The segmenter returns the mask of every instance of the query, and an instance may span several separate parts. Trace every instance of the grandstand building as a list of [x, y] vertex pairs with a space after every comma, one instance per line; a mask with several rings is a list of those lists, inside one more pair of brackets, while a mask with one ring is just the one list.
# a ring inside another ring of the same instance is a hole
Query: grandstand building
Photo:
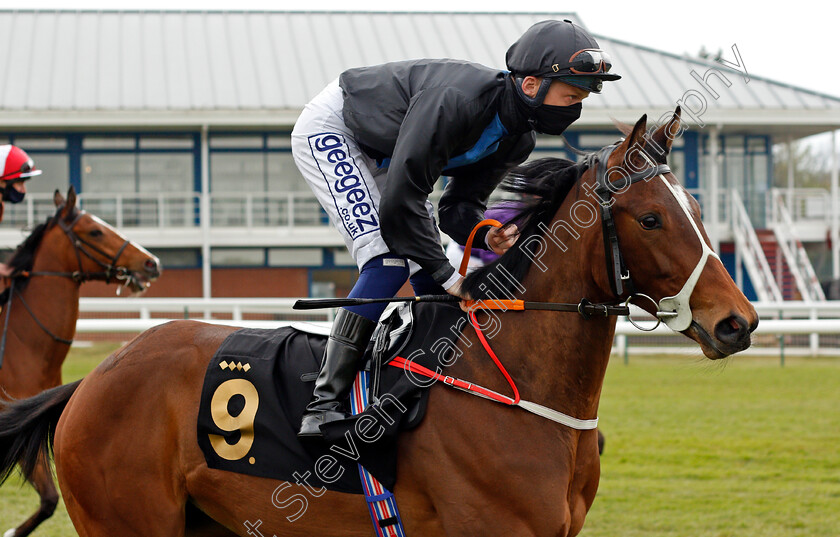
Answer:
[[[26, 203], [7, 207], [0, 233], [0, 248], [11, 249], [22, 239], [20, 228], [38, 223], [53, 213], [52, 190], [76, 187], [82, 206], [114, 224], [161, 257], [166, 272], [149, 296], [188, 297], [342, 295], [358, 274], [341, 241], [300, 176], [291, 158], [289, 133], [305, 103], [348, 67], [419, 57], [452, 57], [504, 68], [504, 50], [532, 23], [548, 18], [569, 18], [584, 25], [573, 13], [395, 13], [63, 11], [0, 11], [0, 32], [13, 47], [0, 58], [0, 141], [25, 148], [45, 174], [28, 184]], [[753, 298], [821, 298], [819, 282], [839, 277], [836, 194], [837, 162], [834, 158], [833, 191], [798, 188], [792, 174], [785, 189], [773, 190], [773, 145], [840, 128], [840, 98], [754, 76], [736, 49], [723, 51], [722, 62], [681, 56], [597, 35], [623, 79], [586, 100], [582, 117], [566, 135], [572, 146], [594, 150], [619, 138], [611, 118], [633, 123], [645, 112], [653, 121], [681, 105], [688, 128], [675, 144], [670, 166], [701, 203], [708, 232], [738, 284]], [[558, 138], [540, 138], [535, 156], [575, 157]], [[92, 284], [83, 288], [88, 295], [113, 292]]]

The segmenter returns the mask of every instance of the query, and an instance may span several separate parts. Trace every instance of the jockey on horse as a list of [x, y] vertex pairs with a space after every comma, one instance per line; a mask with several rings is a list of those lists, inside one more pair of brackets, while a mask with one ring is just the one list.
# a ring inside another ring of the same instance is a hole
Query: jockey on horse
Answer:
[[0, 202], [0, 221], [2, 221], [3, 211], [3, 202], [18, 203], [24, 200], [26, 190], [24, 182], [34, 176], [39, 175], [43, 172], [34, 167], [33, 160], [21, 149], [13, 145], [0, 145], [0, 194], [3, 198]]
[[[2, 221], [4, 209], [4, 202], [19, 203], [24, 199], [26, 192], [25, 181], [43, 172], [34, 167], [33, 160], [21, 149], [13, 145], [0, 145], [0, 221]], [[5, 264], [0, 263], [0, 277], [8, 276], [9, 270]]]
[[[546, 20], [533, 25], [506, 51], [507, 72], [457, 60], [414, 60], [346, 70], [306, 106], [292, 132], [292, 152], [298, 168], [343, 237], [361, 272], [350, 298], [387, 298], [395, 296], [408, 277], [416, 295], [448, 293], [463, 298], [462, 279], [443, 253], [428, 197], [441, 174], [451, 177], [439, 202], [440, 228], [461, 245], [475, 225], [483, 219], [487, 200], [509, 169], [525, 161], [535, 147], [536, 133], [559, 135], [581, 115], [581, 100], [601, 90], [603, 81], [621, 78], [610, 72], [611, 61], [587, 31], [569, 21]], [[385, 304], [371, 304], [338, 310], [311, 400], [302, 421], [299, 436], [321, 436], [320, 425], [345, 417], [340, 408], [357, 372], [358, 364]], [[479, 229], [475, 241], [500, 255], [513, 245], [519, 233], [514, 224], [503, 228]]]

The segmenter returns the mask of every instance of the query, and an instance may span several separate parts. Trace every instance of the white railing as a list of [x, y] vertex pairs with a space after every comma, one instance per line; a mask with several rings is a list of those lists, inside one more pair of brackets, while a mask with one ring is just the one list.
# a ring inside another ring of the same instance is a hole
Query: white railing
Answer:
[[[718, 212], [719, 220], [718, 224], [729, 229], [732, 218], [731, 206], [727, 190], [722, 190], [718, 192]], [[706, 190], [697, 188], [685, 189], [697, 200], [701, 207], [701, 212], [706, 219], [711, 212], [708, 206], [708, 196]], [[709, 222], [704, 222], [707, 226], [712, 224]]]
[[207, 320], [219, 315], [230, 317], [230, 321], [242, 321], [245, 314], [269, 314], [276, 317], [288, 319], [293, 316], [320, 317], [326, 322], [333, 318], [333, 310], [329, 309], [305, 311], [292, 309], [297, 298], [263, 298], [255, 297], [252, 298], [81, 298], [79, 304], [81, 313], [101, 313], [105, 314], [122, 313], [137, 314], [137, 319], [150, 320], [153, 314], [172, 313], [178, 314], [169, 318], [188, 318], [198, 314]]
[[[294, 227], [329, 226], [327, 219], [313, 194], [307, 191], [297, 192], [214, 192], [210, 194], [211, 208], [211, 225], [217, 227]], [[85, 192], [79, 196], [81, 206], [118, 227], [167, 228], [195, 228], [200, 226], [200, 192], [111, 193]], [[5, 205], [4, 224], [16, 227], [31, 226], [42, 222], [55, 212], [52, 194], [28, 193], [23, 203]], [[794, 222], [828, 223], [830, 218], [830, 197], [825, 189], [795, 189], [792, 196], [793, 202], [789, 208]], [[728, 226], [732, 220], [732, 207], [727, 190], [721, 190], [718, 197], [720, 225]], [[750, 216], [763, 215], [768, 205], [767, 193], [757, 193], [748, 200]], [[706, 193], [704, 189], [687, 189], [700, 203], [706, 216], [710, 213]], [[440, 192], [436, 191], [430, 196], [433, 201], [439, 200]], [[782, 190], [786, 198], [790, 192]]]
[[[312, 192], [215, 192], [210, 194], [211, 227], [275, 228], [280, 227], [329, 227], [328, 218]], [[79, 195], [79, 206], [120, 228], [158, 228], [163, 229], [200, 227], [200, 194], [195, 192], [124, 193], [108, 193], [86, 192]], [[56, 212], [52, 194], [28, 193], [23, 203], [17, 205], [5, 204], [4, 224], [14, 227], [31, 227], [44, 221]], [[435, 203], [439, 200], [440, 192], [436, 191], [429, 197]]]
[[831, 210], [831, 198], [828, 190], [820, 188], [797, 188], [792, 190], [786, 189], [777, 189], [786, 199], [790, 204], [789, 208], [793, 222], [811, 222], [822, 223], [827, 226], [830, 225]]
[[[136, 298], [82, 298], [79, 309], [86, 315], [76, 323], [79, 333], [138, 333], [172, 320], [200, 315], [203, 322], [253, 328], [276, 328], [298, 322], [302, 315], [322, 332], [328, 331], [333, 310], [300, 311], [291, 309], [295, 298], [215, 298], [211, 299], [191, 298], [182, 299]], [[753, 339], [764, 343], [750, 350], [754, 354], [769, 354], [840, 355], [840, 301], [801, 302], [797, 301], [759, 302], [752, 303], [761, 319]], [[632, 352], [663, 353], [686, 352], [697, 354], [699, 350], [683, 336], [672, 331], [663, 325], [652, 332], [641, 332], [624, 319], [617, 322], [614, 352], [627, 355], [631, 340], [643, 340], [647, 337], [659, 338], [652, 347], [634, 343]], [[785, 340], [795, 335], [808, 335], [807, 344], [795, 348], [785, 347]], [[634, 308], [633, 316], [637, 319], [644, 317], [644, 312]], [[134, 314], [133, 318], [115, 318], [115, 314]], [[820, 334], [836, 336], [820, 340]], [[675, 344], [662, 343], [663, 336]], [[90, 318], [90, 314], [98, 314], [99, 318]], [[270, 314], [271, 319], [265, 319], [266, 314]], [[768, 340], [772, 346], [766, 347]]]
[[782, 295], [768, 264], [762, 248], [739, 194], [733, 188], [730, 192], [732, 210], [732, 228], [738, 260], [738, 254], [747, 270], [759, 300], [766, 301], [782, 301]]
[[774, 189], [771, 193], [772, 200], [770, 226], [775, 235], [801, 296], [806, 300], [826, 300], [825, 295], [808, 256], [798, 237], [795, 225], [785, 205], [784, 198], [780, 190]]

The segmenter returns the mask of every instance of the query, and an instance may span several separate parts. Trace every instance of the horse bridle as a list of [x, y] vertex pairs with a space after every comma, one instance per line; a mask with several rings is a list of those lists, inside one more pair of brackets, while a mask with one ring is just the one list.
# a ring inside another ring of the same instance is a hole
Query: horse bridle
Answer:
[[[68, 223], [64, 218], [59, 218], [57, 223], [68, 238], [73, 246], [79, 270], [71, 272], [47, 271], [27, 271], [11, 276], [10, 290], [5, 313], [6, 318], [0, 343], [0, 367], [2, 367], [12, 302], [15, 295], [15, 282], [19, 277], [27, 278], [37, 276], [63, 277], [71, 279], [79, 285], [87, 281], [99, 280], [110, 284], [112, 279], [124, 281], [125, 286], [136, 280], [131, 271], [124, 267], [117, 266], [118, 260], [131, 241], [126, 239], [114, 255], [110, 256], [103, 250], [78, 236], [73, 229], [84, 214], [84, 211], [78, 211], [74, 219]], [[55, 334], [38, 319], [24, 298], [22, 294], [18, 293], [18, 298], [37, 325], [56, 342], [68, 345], [72, 344], [73, 340], [60, 337]], [[97, 272], [83, 271], [82, 254], [105, 270]], [[92, 254], [91, 251], [108, 260], [104, 262]]]
[[[628, 320], [635, 326], [644, 331], [654, 330], [661, 323], [678, 332], [685, 330], [691, 325], [692, 317], [689, 300], [700, 275], [710, 256], [720, 260], [717, 254], [707, 245], [690, 213], [690, 209], [664, 175], [672, 172], [668, 164], [655, 164], [644, 151], [638, 151], [650, 167], [630, 174], [621, 167], [607, 168], [609, 157], [622, 141], [620, 141], [587, 156], [584, 162], [587, 167], [596, 166], [596, 187], [594, 191], [597, 196], [601, 212], [601, 218], [608, 278], [613, 293], [618, 297], [630, 293], [624, 304], [628, 305], [637, 297], [654, 305], [657, 322], [653, 328], [640, 326], [628, 314]], [[701, 258], [679, 292], [675, 295], [663, 298], [657, 303], [654, 299], [647, 295], [635, 292], [635, 287], [621, 252], [615, 221], [611, 207], [613, 202], [613, 194], [622, 192], [635, 183], [643, 180], [648, 181], [656, 177], [661, 179], [687, 217], [701, 244], [702, 251]], [[608, 175], [613, 170], [621, 174], [621, 179], [609, 182]]]
[[[118, 261], [124, 251], [131, 242], [127, 238], [113, 256], [109, 256], [106, 252], [80, 237], [72, 229], [86, 212], [79, 210], [74, 219], [68, 223], [63, 219], [59, 219], [58, 224], [73, 246], [79, 270], [71, 272], [60, 272], [46, 271], [28, 272], [24, 275], [33, 276], [50, 276], [67, 277], [80, 284], [87, 281], [99, 280], [109, 284], [112, 279], [124, 281], [127, 286], [134, 278], [130, 270], [124, 267], [117, 266]], [[82, 267], [82, 254], [105, 270], [97, 272], [84, 271]], [[104, 263], [99, 257], [92, 255], [91, 250], [108, 261]]]

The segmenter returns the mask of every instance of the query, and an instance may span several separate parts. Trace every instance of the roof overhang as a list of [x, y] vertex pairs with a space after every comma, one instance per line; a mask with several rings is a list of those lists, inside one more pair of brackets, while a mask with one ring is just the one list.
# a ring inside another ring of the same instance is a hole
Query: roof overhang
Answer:
[[[99, 130], [124, 130], [129, 129], [152, 130], [170, 129], [177, 130], [196, 130], [206, 125], [209, 129], [246, 129], [290, 130], [300, 114], [300, 109], [283, 109], [279, 110], [185, 110], [13, 111], [3, 111], [0, 115], [0, 128], [14, 131]], [[796, 139], [840, 129], [840, 111], [768, 109], [717, 109], [707, 109], [700, 117], [694, 117], [687, 111], [683, 111], [682, 117], [688, 124], [688, 128], [696, 132], [709, 132], [715, 126], [721, 134], [768, 134], [779, 139]], [[602, 129], [614, 130], [613, 118], [626, 123], [634, 123], [644, 114], [648, 114], [648, 124], [652, 125], [672, 111], [667, 109], [657, 110], [625, 108], [591, 108], [585, 108], [581, 117], [574, 125], [573, 130]]]

